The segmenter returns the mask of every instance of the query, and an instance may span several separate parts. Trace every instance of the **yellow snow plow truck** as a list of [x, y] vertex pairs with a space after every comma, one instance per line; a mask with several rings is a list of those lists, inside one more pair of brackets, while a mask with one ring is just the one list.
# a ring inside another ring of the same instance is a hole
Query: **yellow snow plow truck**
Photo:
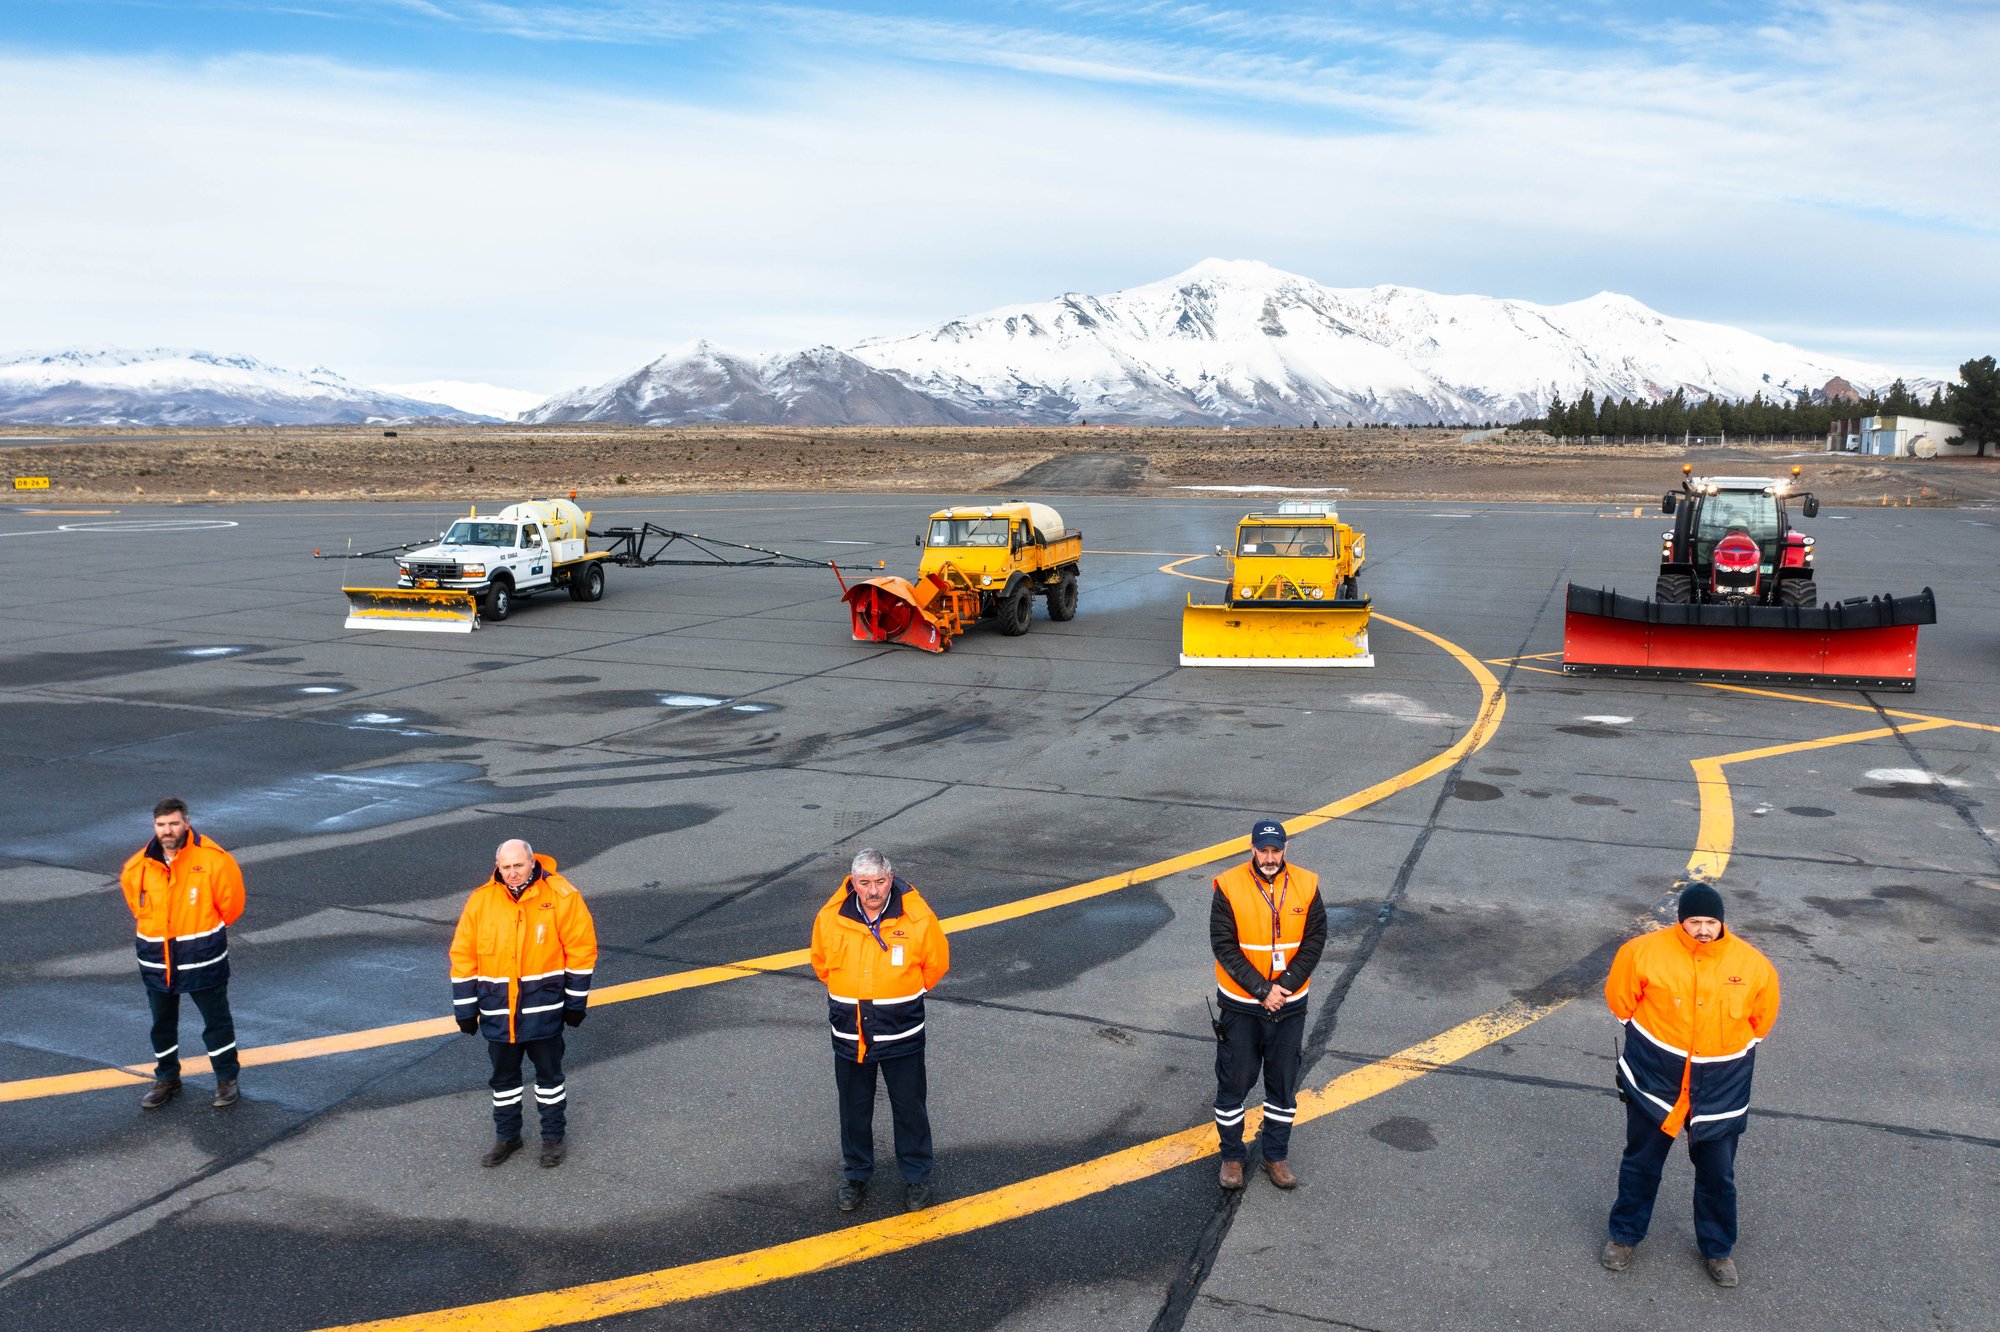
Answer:
[[1358, 571], [1364, 559], [1365, 538], [1340, 520], [1332, 504], [1322, 501], [1283, 501], [1275, 513], [1251, 513], [1240, 519], [1232, 548], [1215, 548], [1229, 566], [1222, 604], [1196, 604], [1192, 595], [1183, 612], [1181, 665], [1196, 666], [1297, 667], [1368, 667], [1374, 664], [1367, 634], [1371, 601], [1358, 590]]
[[853, 637], [858, 641], [901, 642], [934, 652], [948, 651], [952, 639], [982, 618], [995, 619], [1002, 634], [1017, 636], [1029, 631], [1035, 596], [1043, 597], [1051, 621], [1069, 621], [1076, 615], [1082, 546], [1081, 533], [1065, 528], [1058, 512], [1046, 504], [1012, 501], [1000, 504], [957, 506], [932, 513], [926, 534], [916, 539], [923, 552], [916, 582], [893, 577], [871, 578], [844, 590], [851, 613]]

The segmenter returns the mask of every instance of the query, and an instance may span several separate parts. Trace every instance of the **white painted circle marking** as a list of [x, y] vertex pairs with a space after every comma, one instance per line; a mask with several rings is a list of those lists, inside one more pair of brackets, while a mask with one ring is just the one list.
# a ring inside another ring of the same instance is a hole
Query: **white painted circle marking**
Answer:
[[101, 532], [118, 533], [195, 531], [234, 528], [239, 525], [236, 521], [213, 519], [136, 519], [58, 525], [61, 532]]

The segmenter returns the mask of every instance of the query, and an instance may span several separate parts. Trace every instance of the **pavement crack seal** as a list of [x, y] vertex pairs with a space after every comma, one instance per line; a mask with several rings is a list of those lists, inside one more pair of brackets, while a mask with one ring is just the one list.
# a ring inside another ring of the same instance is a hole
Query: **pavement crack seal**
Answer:
[[[1504, 717], [1507, 699], [1497, 677], [1465, 649], [1420, 627], [1377, 614], [1375, 618], [1421, 638], [1451, 655], [1477, 681], [1483, 698], [1475, 721], [1452, 746], [1404, 771], [1285, 821], [1287, 832], [1294, 836], [1347, 816], [1451, 770], [1490, 741]], [[948, 935], [1006, 922], [1155, 881], [1247, 852], [1248, 838], [1240, 836], [1122, 872], [941, 920]], [[365, 1050], [456, 1034], [455, 1021], [445, 1016], [241, 1050], [241, 1063], [249, 1067]], [[809, 950], [804, 948], [594, 988], [590, 999], [593, 1008], [800, 967], [809, 961]], [[0, 1082], [0, 1103], [130, 1086], [150, 1079], [151, 1063]], [[205, 1056], [184, 1062], [184, 1075], [207, 1071]]]
[[[1214, 1156], [1218, 1150], [1214, 1125], [1209, 1121], [1110, 1154], [921, 1211], [858, 1224], [753, 1251], [618, 1278], [481, 1303], [344, 1326], [327, 1332], [413, 1332], [417, 1330], [462, 1329], [466, 1332], [521, 1332], [608, 1318], [737, 1291], [796, 1276], [836, 1269], [1039, 1213]], [[1563, 1005], [1571, 995], [1551, 992], [1538, 1001], [1516, 1000], [1365, 1067], [1348, 1072], [1299, 1096], [1296, 1123], [1305, 1123], [1344, 1110], [1460, 1060], [1527, 1027]]]
[[330, 1103], [305, 1113], [282, 1129], [238, 1151], [219, 1158], [168, 1187], [84, 1226], [0, 1273], [0, 1290], [47, 1260], [113, 1225], [167, 1202], [183, 1192], [262, 1154], [266, 1150], [297, 1135], [325, 1116], [388, 1081], [399, 1078], [446, 1046], [429, 1048], [365, 1080]]
[[1941, 777], [1930, 763], [1909, 739], [1906, 731], [1928, 728], [1920, 726], [1902, 728], [1889, 721], [1890, 714], [1875, 702], [1876, 711], [1891, 728], [1899, 744], [1918, 768], [1932, 778], [1938, 799], [1948, 804], [1978, 840], [1983, 843], [1996, 864], [2000, 864], [2000, 844], [1982, 824], [1974, 811], [1974, 805]]

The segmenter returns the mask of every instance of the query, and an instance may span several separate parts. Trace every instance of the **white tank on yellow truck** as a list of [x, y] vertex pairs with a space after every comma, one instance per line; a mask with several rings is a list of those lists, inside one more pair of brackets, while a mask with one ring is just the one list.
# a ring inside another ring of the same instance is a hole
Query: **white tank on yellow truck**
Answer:
[[590, 515], [569, 499], [551, 498], [514, 503], [487, 517], [474, 511], [452, 523], [434, 544], [400, 554], [395, 588], [343, 588], [349, 599], [348, 628], [467, 633], [478, 626], [481, 613], [494, 620], [505, 620], [519, 598], [563, 587], [573, 599], [594, 603], [604, 595], [606, 552], [588, 552], [586, 545]]
[[916, 539], [923, 552], [916, 581], [884, 576], [859, 582], [844, 593], [851, 610], [854, 637], [860, 641], [902, 642], [934, 652], [947, 651], [952, 639], [979, 619], [993, 619], [1003, 634], [1020, 635], [1029, 631], [1035, 598], [1043, 598], [1051, 621], [1069, 621], [1078, 610], [1082, 547], [1081, 533], [1066, 527], [1056, 509], [1038, 502], [1010, 501], [999, 504], [954, 506], [931, 513], [926, 532]]

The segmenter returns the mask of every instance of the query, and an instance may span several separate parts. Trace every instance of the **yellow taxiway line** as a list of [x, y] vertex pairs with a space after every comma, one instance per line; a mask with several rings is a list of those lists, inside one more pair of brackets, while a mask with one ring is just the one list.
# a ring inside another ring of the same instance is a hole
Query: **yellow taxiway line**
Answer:
[[[1204, 1123], [1080, 1163], [917, 1212], [894, 1216], [739, 1254], [548, 1291], [352, 1325], [327, 1332], [402, 1332], [419, 1329], [473, 1332], [526, 1332], [645, 1311], [858, 1263], [1035, 1214], [1160, 1174], [1218, 1153], [1214, 1123]], [[1562, 1006], [1565, 1000], [1538, 1006], [1514, 1001], [1378, 1061], [1353, 1070], [1299, 1096], [1295, 1125], [1330, 1115], [1445, 1067], [1516, 1033]]]
[[[1456, 743], [1422, 763], [1359, 791], [1285, 821], [1288, 832], [1299, 833], [1367, 807], [1431, 778], [1485, 746], [1499, 726], [1505, 711], [1505, 697], [1494, 674], [1463, 648], [1412, 624], [1377, 616], [1441, 648], [1456, 659], [1480, 686], [1482, 701], [1476, 720]], [[1141, 884], [1247, 852], [1248, 837], [1237, 837], [1132, 869], [996, 906], [945, 918], [941, 923], [949, 934], [1012, 920]], [[372, 1049], [456, 1033], [456, 1023], [447, 1016], [240, 1050], [241, 1065], [252, 1067]], [[594, 1008], [806, 965], [809, 955], [805, 948], [595, 988], [589, 1001]], [[0, 1082], [0, 1103], [132, 1086], [151, 1078], [152, 1065], [140, 1064]], [[183, 1076], [209, 1071], [208, 1059], [204, 1056], [183, 1061]]]

